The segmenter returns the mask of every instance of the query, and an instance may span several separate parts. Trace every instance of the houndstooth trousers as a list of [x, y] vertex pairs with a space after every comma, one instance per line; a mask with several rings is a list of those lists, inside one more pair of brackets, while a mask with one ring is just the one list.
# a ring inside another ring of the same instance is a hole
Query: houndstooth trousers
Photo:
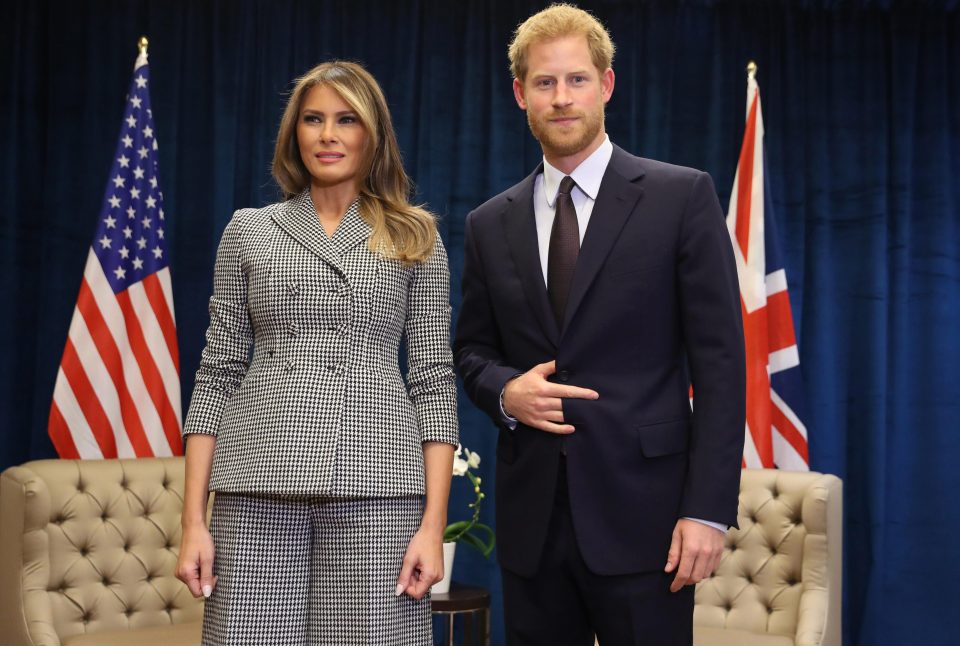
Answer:
[[395, 586], [407, 546], [420, 524], [423, 504], [421, 497], [342, 499], [268, 496], [217, 493], [210, 526], [215, 546], [214, 572], [218, 581], [204, 608], [203, 646], [298, 646], [423, 646], [433, 644], [429, 595], [418, 601], [407, 596], [395, 596]]

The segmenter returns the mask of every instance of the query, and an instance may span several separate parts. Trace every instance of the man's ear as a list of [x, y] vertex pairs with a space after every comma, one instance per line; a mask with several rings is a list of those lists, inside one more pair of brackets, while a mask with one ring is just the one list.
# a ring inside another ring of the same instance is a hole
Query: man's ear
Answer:
[[519, 107], [523, 110], [527, 110], [527, 104], [524, 97], [524, 90], [522, 82], [515, 78], [514, 77], [513, 84], [513, 88], [515, 99]]
[[601, 74], [601, 84], [603, 101], [606, 103], [611, 99], [615, 83], [615, 75], [612, 68], [609, 68]]

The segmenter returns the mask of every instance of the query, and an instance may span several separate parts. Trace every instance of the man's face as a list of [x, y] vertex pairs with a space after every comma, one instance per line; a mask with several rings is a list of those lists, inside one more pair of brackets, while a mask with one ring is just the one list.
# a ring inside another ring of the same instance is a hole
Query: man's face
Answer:
[[604, 134], [604, 105], [611, 97], [614, 84], [614, 75], [612, 69], [600, 71], [593, 65], [585, 36], [566, 36], [554, 40], [535, 43], [528, 48], [528, 68], [525, 82], [514, 79], [514, 92], [518, 105], [526, 111], [529, 125], [548, 158], [570, 157], [584, 151], [592, 152], [602, 141]]

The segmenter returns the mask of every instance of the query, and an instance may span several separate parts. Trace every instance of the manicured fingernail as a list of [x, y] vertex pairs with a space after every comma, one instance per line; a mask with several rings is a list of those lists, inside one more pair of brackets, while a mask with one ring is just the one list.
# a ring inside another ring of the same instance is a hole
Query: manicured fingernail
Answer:
[[202, 589], [203, 595], [205, 598], [209, 598], [211, 596], [212, 592], [212, 587], [209, 585], [204, 585]]
[[398, 584], [396, 587], [395, 596], [400, 596], [403, 592], [405, 588], [402, 584]]

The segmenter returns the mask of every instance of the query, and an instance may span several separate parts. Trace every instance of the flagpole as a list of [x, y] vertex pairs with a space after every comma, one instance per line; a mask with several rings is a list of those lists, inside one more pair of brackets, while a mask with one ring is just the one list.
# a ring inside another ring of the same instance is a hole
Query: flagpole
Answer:
[[749, 79], [755, 80], [756, 73], [758, 68], [756, 62], [751, 60], [747, 63], [746, 71]]
[[148, 40], [146, 36], [141, 36], [138, 40], [138, 50], [140, 55], [143, 55], [147, 53], [148, 44]]

